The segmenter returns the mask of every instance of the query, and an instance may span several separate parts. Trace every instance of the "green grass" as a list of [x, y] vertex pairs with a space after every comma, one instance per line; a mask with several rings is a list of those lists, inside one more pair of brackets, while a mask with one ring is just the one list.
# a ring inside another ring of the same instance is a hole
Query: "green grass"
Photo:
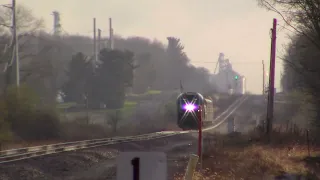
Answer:
[[161, 94], [161, 91], [157, 90], [150, 90], [145, 93], [147, 94], [151, 94], [152, 95], [157, 94]]
[[[120, 110], [123, 115], [124, 118], [128, 117], [133, 113], [135, 108], [137, 104], [137, 102], [131, 101], [125, 101], [124, 106], [123, 108], [117, 110]], [[109, 112], [111, 113], [115, 111], [116, 110], [105, 110], [105, 112]]]
[[[130, 101], [125, 101], [124, 106], [124, 107], [117, 110], [126, 110], [131, 109], [136, 107], [137, 103], [138, 102]], [[112, 109], [102, 109], [100, 110], [94, 110], [89, 112], [102, 112], [115, 111]]]
[[78, 104], [74, 102], [69, 102], [67, 103], [61, 103], [57, 105], [57, 108], [60, 109], [66, 109], [76, 105]]
[[[93, 113], [112, 113], [116, 111], [116, 110], [120, 110], [123, 115], [125, 118], [130, 116], [134, 111], [135, 108], [137, 104], [137, 102], [131, 101], [125, 101], [124, 106], [123, 108], [117, 109], [105, 109], [91, 110], [88, 112]], [[66, 112], [70, 115], [74, 115], [77, 116], [83, 113], [87, 113], [85, 111], [82, 111], [78, 112]], [[65, 105], [58, 107], [58, 108], [62, 109], [72, 107], [70, 106]], [[73, 106], [76, 105], [74, 102]], [[64, 103], [67, 104], [69, 103]]]
[[163, 91], [155, 90], [148, 90], [147, 92], [140, 94], [131, 94], [127, 96], [137, 97], [141, 97], [151, 95], [155, 95], [163, 93], [161, 92]]
[[[69, 102], [67, 103], [61, 103], [57, 105], [57, 108], [60, 109], [65, 109], [69, 108], [73, 106], [75, 106], [78, 104], [74, 102]], [[137, 104], [137, 102], [131, 101], [125, 101], [124, 106], [124, 108], [128, 108], [135, 107]], [[107, 110], [103, 110], [101, 111], [105, 111]], [[99, 109], [98, 111], [100, 111]]]
[[137, 102], [131, 101], [125, 101], [124, 106], [124, 108], [133, 107], [135, 107], [137, 104]]

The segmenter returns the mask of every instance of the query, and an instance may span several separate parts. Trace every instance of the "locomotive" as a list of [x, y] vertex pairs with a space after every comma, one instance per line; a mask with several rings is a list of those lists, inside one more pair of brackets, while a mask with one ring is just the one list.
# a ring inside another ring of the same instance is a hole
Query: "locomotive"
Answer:
[[183, 130], [197, 130], [199, 127], [199, 123], [201, 119], [201, 126], [204, 127], [208, 125], [212, 124], [214, 113], [213, 104], [212, 100], [204, 98], [200, 93], [194, 92], [187, 92], [185, 93], [181, 93], [177, 98], [177, 123], [179, 127]]

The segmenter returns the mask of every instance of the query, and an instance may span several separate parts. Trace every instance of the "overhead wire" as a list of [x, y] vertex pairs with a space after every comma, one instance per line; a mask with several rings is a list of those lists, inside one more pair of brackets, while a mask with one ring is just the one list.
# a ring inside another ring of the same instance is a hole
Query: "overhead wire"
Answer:
[[[261, 64], [261, 61], [239, 61], [237, 62], [229, 62], [232, 64]], [[198, 63], [196, 64], [203, 63], [218, 63], [218, 61], [191, 61], [191, 63]], [[276, 63], [282, 63], [284, 62], [280, 60], [276, 60]]]

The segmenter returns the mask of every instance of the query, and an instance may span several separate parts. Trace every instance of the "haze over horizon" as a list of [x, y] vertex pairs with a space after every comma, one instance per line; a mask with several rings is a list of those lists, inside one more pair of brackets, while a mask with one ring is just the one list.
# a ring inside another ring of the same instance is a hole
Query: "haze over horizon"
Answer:
[[[261, 61], [265, 59], [266, 69], [269, 65], [270, 53], [270, 29], [272, 25], [273, 18], [278, 18], [279, 24], [283, 25], [283, 21], [275, 13], [266, 11], [265, 9], [258, 7], [257, 0], [234, 1], [228, 0], [198, 0], [197, 2], [189, 0], [177, 0], [173, 1], [165, 0], [141, 0], [137, 2], [125, 0], [93, 0], [89, 1], [81, 0], [60, 0], [50, 1], [30, 0], [24, 2], [17, 0], [18, 4], [23, 4], [32, 10], [35, 16], [44, 19], [47, 32], [52, 32], [52, 26], [53, 22], [52, 11], [60, 11], [62, 28], [69, 34], [76, 34], [92, 36], [92, 20], [95, 16], [97, 20], [97, 28], [102, 29], [103, 36], [108, 36], [108, 17], [112, 18], [115, 33], [124, 37], [133, 36], [139, 36], [159, 40], [167, 45], [166, 37], [173, 36], [180, 38], [186, 53], [194, 65], [205, 67], [213, 72], [220, 52], [223, 52], [227, 58], [229, 58], [235, 70], [247, 78], [247, 90], [253, 93], [260, 94], [262, 91], [262, 68]], [[284, 49], [283, 45], [287, 42], [287, 34], [291, 32], [283, 29], [279, 26], [277, 41], [277, 55], [281, 56]], [[276, 71], [276, 89], [280, 90], [280, 72], [282, 68], [281, 60], [277, 58]], [[0, 0], [0, 4], [8, 4], [11, 0]]]

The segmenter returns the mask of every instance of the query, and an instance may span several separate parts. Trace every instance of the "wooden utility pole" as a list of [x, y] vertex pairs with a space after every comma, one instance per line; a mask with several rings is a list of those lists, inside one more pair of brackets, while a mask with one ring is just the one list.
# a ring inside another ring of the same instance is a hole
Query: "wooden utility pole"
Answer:
[[262, 78], [262, 95], [266, 94], [265, 93], [265, 69], [264, 60], [262, 60], [262, 73], [263, 71]]
[[[12, 12], [12, 25], [6, 27], [9, 27], [12, 33], [12, 40], [9, 48], [8, 49], [12, 50], [11, 56], [11, 60], [9, 61], [8, 62], [5, 70], [6, 74], [6, 86], [5, 90], [10, 85], [14, 84], [13, 81], [14, 78], [16, 82], [15, 83], [18, 88], [20, 84], [20, 72], [19, 59], [18, 38], [16, 24], [16, 1], [14, 0], [12, 0], [12, 4], [10, 5], [3, 5], [4, 7], [9, 8]], [[5, 53], [7, 50], [6, 48]]]
[[97, 58], [97, 45], [96, 30], [96, 18], [93, 18], [93, 42], [94, 40], [93, 45], [93, 66], [94, 70], [96, 68]]
[[14, 0], [12, 0], [12, 33], [13, 31], [12, 35], [14, 40], [14, 52], [13, 54], [14, 58], [15, 70], [15, 74], [16, 86], [19, 87], [20, 83], [20, 72], [19, 55], [19, 47], [17, 31], [16, 24], [16, 1]]
[[[93, 58], [91, 59], [92, 67], [92, 76], [90, 77], [94, 77], [96, 73], [97, 63], [97, 48], [96, 27], [96, 18], [93, 18]], [[89, 100], [89, 98], [91, 102], [92, 93], [93, 94], [94, 94], [94, 90], [92, 86], [89, 86], [88, 89], [85, 99], [86, 103], [87, 115], [88, 121], [87, 121], [89, 124], [89, 104], [90, 106]], [[91, 104], [93, 104], [92, 102]]]
[[273, 117], [274, 103], [274, 96], [275, 72], [275, 66], [276, 48], [276, 43], [277, 19], [273, 19], [272, 37], [271, 46], [271, 51], [270, 66], [269, 85], [268, 101], [267, 114], [267, 123], [266, 132], [269, 138], [271, 138], [270, 137], [272, 130]]

